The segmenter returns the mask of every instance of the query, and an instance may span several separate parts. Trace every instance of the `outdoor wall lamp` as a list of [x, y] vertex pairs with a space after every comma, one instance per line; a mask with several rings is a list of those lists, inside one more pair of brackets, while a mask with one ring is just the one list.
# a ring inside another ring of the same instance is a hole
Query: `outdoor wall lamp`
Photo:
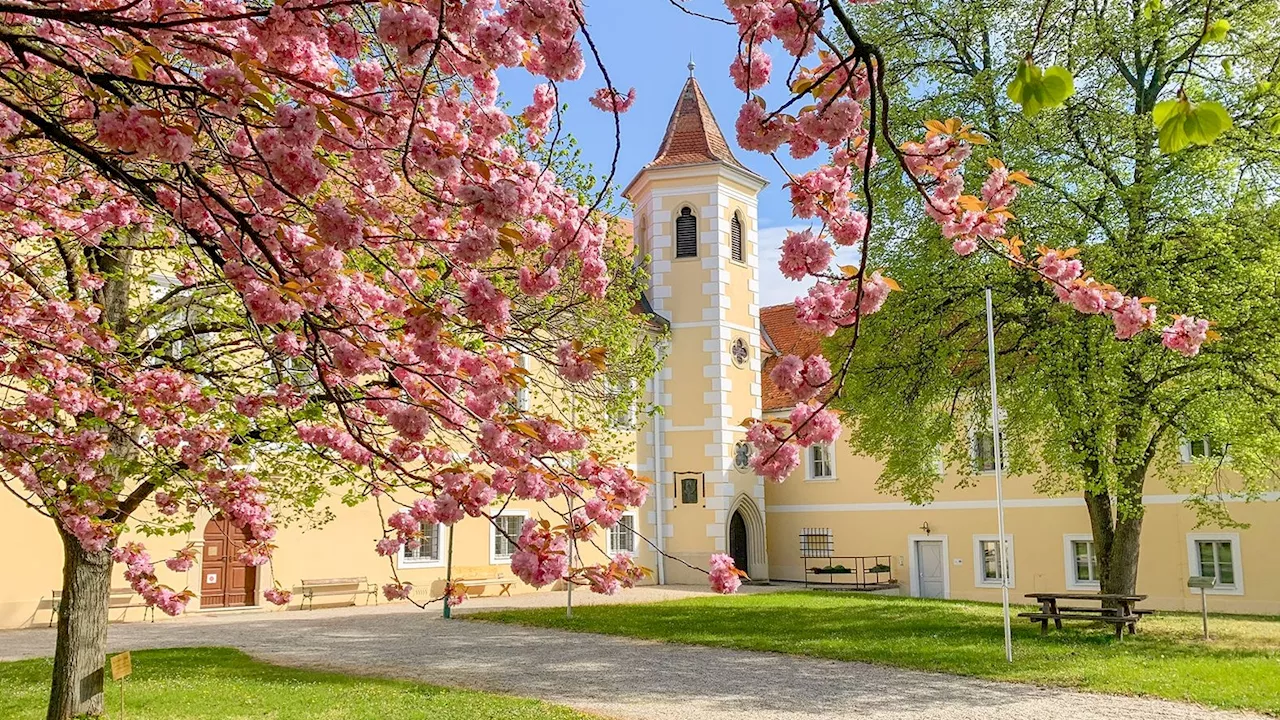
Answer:
[[931, 529], [927, 521], [920, 526], [920, 528], [927, 536], [931, 534]]

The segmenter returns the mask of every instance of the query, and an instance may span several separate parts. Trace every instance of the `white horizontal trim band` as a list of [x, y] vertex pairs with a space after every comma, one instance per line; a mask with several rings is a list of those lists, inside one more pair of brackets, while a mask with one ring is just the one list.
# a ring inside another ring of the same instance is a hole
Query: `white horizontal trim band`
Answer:
[[[943, 501], [920, 505], [902, 502], [789, 505], [769, 505], [766, 512], [783, 513], [826, 512], [860, 512], [926, 510], [969, 510], [996, 509], [995, 500], [975, 500], [971, 501]], [[1084, 507], [1084, 498], [1036, 498], [1032, 499], [1011, 499], [1004, 502], [1006, 508]], [[1144, 495], [1143, 500], [1146, 505], [1182, 504], [1194, 496], [1187, 494], [1168, 494], [1164, 495]], [[1280, 501], [1280, 492], [1260, 494], [1259, 501]], [[1246, 502], [1242, 496], [1224, 496], [1220, 500], [1231, 503]]]

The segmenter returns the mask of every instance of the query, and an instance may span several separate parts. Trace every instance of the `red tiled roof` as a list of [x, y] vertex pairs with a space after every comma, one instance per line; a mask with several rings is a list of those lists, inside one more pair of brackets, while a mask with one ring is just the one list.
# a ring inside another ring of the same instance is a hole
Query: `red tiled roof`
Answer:
[[713, 162], [723, 162], [741, 169], [747, 170], [735, 157], [719, 127], [699, 86], [694, 78], [690, 77], [684, 86], [671, 116], [667, 129], [656, 156], [646, 167], [650, 168]]
[[783, 355], [793, 354], [806, 358], [821, 351], [821, 337], [815, 332], [799, 324], [796, 319], [794, 303], [765, 307], [760, 310], [760, 322], [764, 335], [772, 342], [773, 348], [766, 345], [761, 349], [766, 356], [761, 369], [762, 397], [762, 412], [783, 410], [792, 407], [796, 404], [789, 393], [777, 387], [770, 377], [770, 372]]

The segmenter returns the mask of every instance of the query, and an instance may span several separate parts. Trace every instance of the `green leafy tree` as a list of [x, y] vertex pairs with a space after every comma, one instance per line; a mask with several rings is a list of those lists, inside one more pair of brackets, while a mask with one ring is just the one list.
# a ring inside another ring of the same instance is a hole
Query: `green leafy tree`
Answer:
[[[889, 311], [866, 324], [840, 400], [854, 447], [885, 462], [880, 487], [920, 502], [929, 498], [942, 479], [936, 471], [939, 447], [951, 467], [971, 468], [969, 430], [989, 427], [983, 287], [993, 288], [1004, 437], [1011, 472], [1036, 474], [1042, 492], [1082, 492], [1090, 515], [1104, 592], [1131, 593], [1136, 588], [1144, 488], [1156, 478], [1189, 493], [1204, 523], [1232, 524], [1222, 500], [1229, 493], [1254, 498], [1274, 484], [1280, 439], [1280, 245], [1275, 126], [1280, 104], [1275, 87], [1280, 14], [1275, 3], [1139, 1], [1117, 3], [1029, 0], [961, 4], [910, 0], [865, 7], [865, 37], [884, 51], [895, 109], [891, 116], [896, 135], [905, 137], [922, 118], [959, 116], [993, 139], [984, 152], [1028, 173], [1038, 185], [1016, 203], [1025, 242], [1080, 249], [1086, 265], [1127, 293], [1155, 297], [1165, 311], [1213, 319], [1223, 338], [1189, 359], [1160, 347], [1158, 334], [1119, 342], [1109, 319], [1076, 313], [1058, 302], [1048, 285], [993, 259], [960, 262], [921, 214], [921, 204], [893, 167], [880, 170], [881, 254], [870, 259], [902, 283]], [[1210, 438], [1212, 453], [1188, 472], [1177, 463], [1182, 438]]]

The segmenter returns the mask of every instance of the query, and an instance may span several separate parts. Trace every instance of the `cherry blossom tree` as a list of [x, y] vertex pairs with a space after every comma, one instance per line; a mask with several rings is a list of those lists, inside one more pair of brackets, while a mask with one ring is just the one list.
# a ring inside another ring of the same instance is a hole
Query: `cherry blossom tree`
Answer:
[[[975, 147], [989, 144], [989, 138], [958, 119], [927, 121], [923, 138], [898, 142], [890, 130], [891, 96], [886, 85], [884, 53], [860, 34], [855, 19], [859, 3], [834, 0], [725, 0], [739, 38], [740, 52], [729, 67], [731, 78], [746, 97], [735, 126], [741, 147], [769, 154], [785, 169], [779, 151], [785, 147], [792, 158], [806, 159], [821, 151], [830, 153], [830, 161], [808, 172], [788, 175], [794, 217], [814, 221], [819, 229], [793, 232], [784, 240], [779, 267], [792, 280], [811, 279], [814, 285], [796, 301], [797, 321], [827, 338], [841, 331], [835, 372], [825, 361], [809, 365], [796, 356], [781, 359], [771, 378], [798, 402], [787, 420], [748, 421], [748, 439], [754, 444], [753, 469], [777, 482], [799, 467], [799, 447], [835, 441], [841, 425], [828, 406], [838, 398], [859, 340], [862, 320], [880, 310], [898, 283], [868, 265], [877, 198], [871, 180], [881, 152], [888, 152], [924, 203], [925, 214], [936, 223], [958, 257], [969, 257], [980, 251], [1047, 283], [1059, 302], [1084, 315], [1103, 315], [1112, 321], [1116, 338], [1128, 341], [1157, 326], [1159, 319], [1151, 298], [1130, 296], [1088, 272], [1078, 257], [1079, 249], [1039, 246], [1031, 253], [1018, 233], [1012, 208], [1021, 188], [1034, 185], [1029, 176], [990, 156], [981, 182], [970, 192], [967, 176], [979, 173], [965, 166]], [[1028, 53], [1026, 74], [1008, 93], [1030, 113], [1061, 104], [1071, 93], [1070, 74], [1058, 67], [1047, 73], [1033, 64]], [[1195, 356], [1204, 342], [1216, 338], [1208, 320], [1174, 315], [1158, 334], [1164, 346], [1185, 356]], [[771, 109], [757, 92], [774, 80], [774, 63], [761, 47], [773, 43], [795, 59], [783, 80], [788, 98]], [[855, 248], [859, 264], [834, 267], [837, 247]]]
[[[242, 3], [6, 3], [0, 6], [0, 228], [3, 367], [8, 396], [0, 439], [7, 491], [55, 522], [65, 546], [63, 597], [49, 718], [99, 713], [111, 565], [118, 561], [136, 592], [167, 614], [181, 613], [192, 594], [163, 584], [143, 543], [121, 541], [123, 531], [180, 531], [200, 508], [219, 513], [250, 536], [241, 561], [269, 563], [281, 511], [313, 502], [329, 478], [346, 478], [350, 494], [389, 503], [385, 538], [369, 551], [388, 555], [417, 540], [423, 520], [453, 524], [466, 516], [495, 517], [510, 499], [545, 501], [564, 524], [529, 522], [517, 537], [513, 571], [536, 587], [563, 580], [606, 593], [639, 580], [645, 571], [623, 555], [592, 566], [564, 552], [568, 542], [587, 542], [648, 494], [643, 479], [590, 447], [590, 427], [569, 413], [520, 411], [513, 401], [523, 389], [541, 385], [601, 404], [634, 402], [638, 383], [656, 364], [642, 317], [632, 312], [640, 280], [626, 238], [609, 230], [608, 184], [591, 193], [563, 160], [556, 85], [582, 74], [585, 31], [579, 7], [568, 2], [376, 4], [338, 2]], [[522, 113], [499, 106], [497, 69], [518, 66], [545, 79]], [[194, 555], [187, 549], [163, 561], [174, 571], [191, 567]], [[383, 589], [388, 598], [407, 597], [412, 587], [395, 579]], [[631, 100], [617, 92], [608, 110], [621, 113]], [[288, 591], [272, 587], [268, 601], [288, 602]]]

